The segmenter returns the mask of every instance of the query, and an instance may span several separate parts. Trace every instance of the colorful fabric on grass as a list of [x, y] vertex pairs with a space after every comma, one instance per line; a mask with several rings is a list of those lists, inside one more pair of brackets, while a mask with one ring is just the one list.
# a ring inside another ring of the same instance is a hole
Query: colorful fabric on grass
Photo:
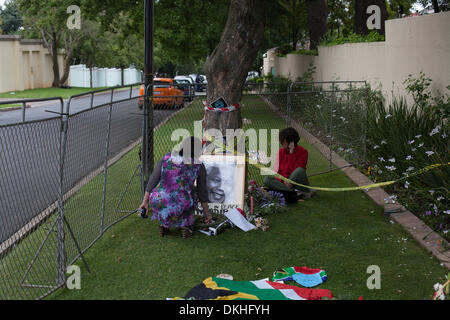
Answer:
[[278, 282], [272, 282], [267, 280], [247, 281], [237, 281], [214, 277], [209, 277], [200, 284], [190, 290], [184, 297], [184, 299], [206, 300], [320, 300], [325, 297], [331, 300], [332, 296], [330, 291], [326, 289], [309, 289], [288, 285]]
[[319, 269], [314, 269], [310, 268], [303, 266], [305, 267], [290, 267], [279, 270], [275, 272], [272, 281], [287, 281], [291, 280], [295, 281], [301, 285], [305, 287], [313, 287], [319, 285], [327, 280], [327, 275], [325, 270]]

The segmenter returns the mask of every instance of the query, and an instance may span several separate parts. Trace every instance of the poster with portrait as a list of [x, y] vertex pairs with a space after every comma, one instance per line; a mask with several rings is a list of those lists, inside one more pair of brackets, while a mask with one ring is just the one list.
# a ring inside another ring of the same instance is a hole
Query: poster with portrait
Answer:
[[214, 155], [208, 154], [203, 154], [201, 160], [205, 166], [207, 175], [207, 186], [210, 212], [214, 214], [223, 214], [233, 208], [243, 208], [244, 203], [245, 173], [245, 155], [219, 154]]

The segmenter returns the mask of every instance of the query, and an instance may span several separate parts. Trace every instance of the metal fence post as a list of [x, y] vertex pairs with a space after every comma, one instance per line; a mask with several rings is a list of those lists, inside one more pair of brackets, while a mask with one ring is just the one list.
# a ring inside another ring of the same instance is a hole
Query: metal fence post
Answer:
[[291, 93], [293, 82], [289, 84], [287, 90], [287, 112], [286, 125], [289, 126], [290, 126], [291, 118]]
[[93, 107], [94, 93], [92, 92], [90, 96], [91, 96], [90, 103], [90, 107], [92, 110]]
[[113, 89], [112, 88], [111, 93], [111, 98], [108, 110], [108, 118], [106, 140], [105, 154], [104, 163], [104, 177], [103, 181], [102, 202], [101, 212], [100, 231], [100, 236], [103, 234], [104, 230], [104, 220], [106, 200], [106, 193], [107, 173], [108, 165], [109, 149], [110, 141], [111, 121], [112, 117], [113, 95]]
[[332, 167], [332, 157], [333, 149], [332, 151], [333, 139], [333, 112], [334, 108], [335, 92], [335, 83], [333, 80], [332, 85], [332, 90], [330, 114], [330, 131], [329, 129], [330, 140], [329, 144], [330, 154], [329, 156], [330, 160], [329, 159], [330, 170]]
[[145, 190], [146, 185], [149, 179], [150, 174], [150, 170], [153, 170], [154, 161], [153, 138], [153, 130], [154, 126], [153, 121], [153, 105], [152, 101], [153, 85], [151, 84], [146, 86], [144, 96], [144, 111], [143, 128], [142, 151], [141, 155], [143, 168], [144, 182], [143, 190]]
[[26, 104], [24, 101], [22, 104], [22, 122], [25, 122], [25, 114]]
[[[64, 222], [63, 195], [63, 185], [64, 181], [63, 177], [64, 173], [64, 166], [65, 150], [67, 139], [68, 117], [64, 113], [64, 105], [65, 104], [61, 103], [61, 130], [59, 138], [59, 170], [58, 203], [58, 212], [57, 235], [57, 251], [56, 255], [57, 269], [56, 285], [61, 286], [65, 285], [66, 279], [65, 275], [66, 267], [65, 237]], [[69, 110], [68, 102], [66, 102], [66, 110]]]
[[365, 99], [362, 100], [366, 103], [364, 103], [364, 108], [365, 108], [364, 112], [363, 127], [363, 137], [362, 135], [363, 143], [363, 163], [366, 164], [367, 162], [367, 141], [368, 121], [369, 121], [368, 116], [369, 100], [368, 102], [370, 92], [370, 88], [364, 80], [365, 84]]

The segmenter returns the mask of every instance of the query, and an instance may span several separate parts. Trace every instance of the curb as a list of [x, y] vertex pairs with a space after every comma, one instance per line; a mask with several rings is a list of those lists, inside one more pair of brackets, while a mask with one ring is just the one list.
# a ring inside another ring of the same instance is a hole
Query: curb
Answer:
[[[399, 204], [394, 205], [385, 203], [385, 199], [390, 196], [380, 187], [366, 190], [363, 190], [367, 196], [378, 205], [384, 207], [385, 213], [392, 212], [387, 216], [397, 223], [419, 243], [423, 248], [432, 253], [432, 255], [440, 261], [443, 266], [450, 270], [450, 249], [445, 249], [450, 247], [449, 242], [443, 238], [429, 227], [418, 217]], [[358, 186], [363, 186], [375, 183], [354, 167], [350, 167], [349, 163], [333, 151], [332, 154], [332, 163], [339, 167], [349, 166], [345, 168], [341, 170]], [[289, 123], [298, 130], [300, 135], [316, 148], [326, 159], [330, 160], [330, 155], [329, 148], [303, 128], [298, 123], [291, 119]], [[283, 115], [277, 107], [264, 97], [260, 96], [263, 101], [267, 104], [272, 111], [288, 122], [287, 116]]]

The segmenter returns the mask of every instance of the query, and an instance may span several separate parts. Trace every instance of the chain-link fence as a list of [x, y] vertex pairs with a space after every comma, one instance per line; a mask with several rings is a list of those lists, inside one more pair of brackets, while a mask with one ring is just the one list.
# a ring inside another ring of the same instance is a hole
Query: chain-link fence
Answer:
[[[1, 151], [0, 236], [0, 299], [31, 299], [42, 298], [65, 284], [66, 267], [74, 262], [86, 250], [112, 225], [134, 212], [141, 197], [142, 179], [138, 149], [142, 136], [142, 115], [138, 108], [138, 96], [134, 87], [103, 90], [71, 97], [58, 112], [51, 110], [39, 120], [28, 121], [22, 116], [19, 123], [0, 126]], [[31, 116], [37, 110], [26, 110]], [[45, 104], [38, 109], [46, 109]], [[37, 101], [30, 99], [26, 102]]]
[[[364, 81], [333, 81], [331, 82], [299, 82], [272, 84], [257, 85], [256, 88], [269, 106], [285, 119], [287, 126], [294, 126], [299, 130], [304, 142], [318, 148], [329, 161], [328, 170], [333, 170], [333, 156], [339, 155], [351, 165], [357, 165], [366, 163], [367, 93], [368, 89]], [[310, 171], [312, 175], [323, 173], [324, 168], [314, 168]]]
[[[0, 157], [0, 299], [34, 299], [44, 297], [65, 284], [66, 267], [83, 257], [83, 253], [95, 243], [108, 228], [135, 212], [141, 201], [146, 179], [159, 159], [182, 141], [179, 128], [191, 135], [203, 137], [205, 88], [168, 96], [157, 94], [149, 95], [141, 88], [131, 86], [120, 90], [103, 90], [72, 97], [48, 113], [45, 119], [26, 120], [20, 116], [20, 123], [0, 125], [1, 148]], [[296, 126], [302, 135], [301, 144], [312, 153], [332, 154], [333, 149], [353, 164], [365, 160], [365, 84], [335, 83], [291, 84], [286, 88], [271, 84], [259, 84], [254, 87], [247, 86], [242, 96], [241, 111], [244, 131], [250, 140], [252, 130], [256, 134], [257, 142], [247, 144], [247, 156], [270, 168], [279, 147], [278, 132], [287, 126]], [[320, 160], [308, 163], [308, 175], [315, 175], [331, 169], [331, 159], [322, 156]], [[264, 177], [257, 166], [249, 166], [249, 178], [261, 184]], [[317, 151], [316, 139], [321, 142], [324, 150]], [[146, 173], [146, 162], [150, 165]], [[152, 108], [145, 107], [152, 102]]]

